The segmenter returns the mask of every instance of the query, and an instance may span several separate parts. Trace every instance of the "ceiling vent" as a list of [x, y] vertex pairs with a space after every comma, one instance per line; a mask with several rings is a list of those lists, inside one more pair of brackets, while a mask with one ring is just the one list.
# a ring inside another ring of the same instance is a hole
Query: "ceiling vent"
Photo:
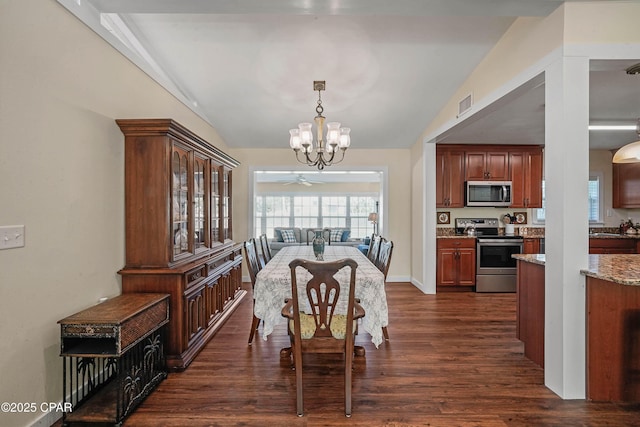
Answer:
[[459, 118], [460, 117], [471, 109], [473, 102], [472, 94], [469, 94], [459, 102], [458, 107], [458, 111], [457, 118]]
[[637, 63], [627, 68], [626, 71], [627, 74], [632, 75], [640, 74], [640, 63]]

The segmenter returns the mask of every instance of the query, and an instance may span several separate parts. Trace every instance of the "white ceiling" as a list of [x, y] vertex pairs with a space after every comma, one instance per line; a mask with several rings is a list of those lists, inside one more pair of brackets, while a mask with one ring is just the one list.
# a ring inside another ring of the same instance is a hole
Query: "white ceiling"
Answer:
[[[326, 80], [326, 91], [322, 93], [324, 113], [328, 121], [338, 121], [351, 128], [352, 148], [404, 148], [412, 145], [458, 88], [518, 16], [546, 16], [564, 2], [557, 0], [225, 0], [57, 0], [64, 6], [158, 81], [213, 126], [230, 147], [288, 148], [288, 129], [313, 120], [317, 98], [312, 86], [313, 80]], [[515, 92], [463, 126], [458, 126], [439, 139], [443, 142], [544, 143], [544, 90], [538, 81]], [[633, 123], [640, 115], [640, 76], [626, 76], [623, 63], [598, 65], [592, 72], [591, 99], [591, 120], [621, 120]], [[603, 138], [593, 135], [592, 145], [612, 148], [625, 144], [607, 135]], [[634, 131], [626, 139], [634, 140]]]

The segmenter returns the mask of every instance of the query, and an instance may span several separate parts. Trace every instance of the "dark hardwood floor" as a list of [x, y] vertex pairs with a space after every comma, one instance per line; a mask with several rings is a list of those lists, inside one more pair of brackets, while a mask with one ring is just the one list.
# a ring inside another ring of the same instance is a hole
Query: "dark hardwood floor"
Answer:
[[356, 343], [365, 346], [367, 354], [355, 362], [353, 381], [353, 417], [347, 420], [344, 415], [342, 373], [340, 367], [331, 367], [331, 362], [341, 360], [332, 355], [305, 359], [305, 416], [299, 419], [295, 413], [295, 376], [288, 361], [279, 359], [279, 349], [288, 345], [284, 322], [265, 342], [260, 336], [251, 347], [247, 345], [252, 306], [251, 295], [247, 296], [232, 317], [183, 373], [172, 373], [125, 422], [125, 426], [368, 426], [640, 426], [640, 405], [586, 402], [582, 400], [564, 401], [544, 386], [542, 369], [524, 357], [522, 345], [515, 337], [515, 294], [440, 293], [426, 296], [408, 283], [387, 284], [390, 318], [390, 340], [377, 349], [371, 344], [369, 335], [361, 331]]

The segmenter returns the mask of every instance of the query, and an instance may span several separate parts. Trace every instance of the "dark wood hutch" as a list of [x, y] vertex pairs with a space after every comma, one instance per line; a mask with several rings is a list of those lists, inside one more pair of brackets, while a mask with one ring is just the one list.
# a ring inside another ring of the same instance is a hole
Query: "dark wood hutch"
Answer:
[[175, 371], [184, 370], [207, 342], [218, 330], [246, 293], [241, 287], [241, 245], [234, 242], [232, 236], [232, 171], [240, 163], [171, 119], [126, 119], [116, 121], [125, 136], [125, 187], [126, 265], [121, 271], [123, 293], [140, 292], [166, 293], [170, 295], [170, 316], [166, 347], [166, 356], [169, 369]]

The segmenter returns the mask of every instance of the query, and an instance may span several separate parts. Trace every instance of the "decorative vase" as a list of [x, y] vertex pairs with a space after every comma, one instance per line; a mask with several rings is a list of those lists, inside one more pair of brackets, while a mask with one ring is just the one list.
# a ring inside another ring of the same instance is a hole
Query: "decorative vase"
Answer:
[[325, 247], [325, 240], [323, 237], [323, 231], [315, 231], [315, 236], [312, 241], [312, 245], [314, 254], [317, 260], [322, 261]]

